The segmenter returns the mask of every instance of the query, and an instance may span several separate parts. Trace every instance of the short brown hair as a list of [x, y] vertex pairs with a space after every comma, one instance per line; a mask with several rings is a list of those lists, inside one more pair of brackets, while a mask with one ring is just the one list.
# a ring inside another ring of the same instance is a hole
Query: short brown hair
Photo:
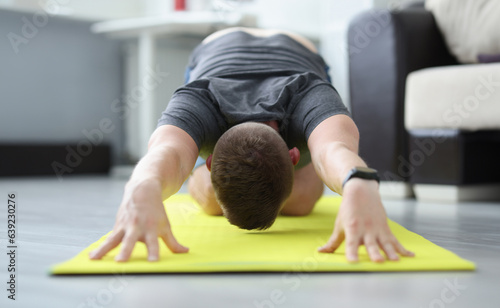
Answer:
[[289, 197], [293, 184], [293, 165], [290, 158], [287, 145], [277, 132], [265, 124], [250, 122], [234, 126], [221, 136], [214, 149], [211, 167], [211, 181], [218, 201], [226, 217], [230, 223], [244, 229], [257, 229], [261, 230], [269, 228], [274, 222], [284, 201]]

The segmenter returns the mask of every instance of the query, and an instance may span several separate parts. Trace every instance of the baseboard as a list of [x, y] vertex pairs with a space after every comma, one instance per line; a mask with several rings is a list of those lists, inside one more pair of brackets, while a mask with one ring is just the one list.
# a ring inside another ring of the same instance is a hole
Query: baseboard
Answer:
[[403, 199], [410, 198], [414, 196], [413, 192], [412, 187], [408, 182], [388, 181], [381, 181], [379, 187], [380, 194], [383, 199]]
[[465, 201], [485, 201], [500, 200], [500, 183], [496, 184], [466, 185], [462, 186], [446, 185], [416, 184], [413, 187], [417, 200], [422, 201], [456, 202]]
[[111, 163], [111, 150], [109, 145], [87, 146], [91, 143], [82, 145], [80, 144], [0, 144], [0, 176], [27, 176], [52, 175], [60, 177], [75, 174], [93, 174], [108, 173]]

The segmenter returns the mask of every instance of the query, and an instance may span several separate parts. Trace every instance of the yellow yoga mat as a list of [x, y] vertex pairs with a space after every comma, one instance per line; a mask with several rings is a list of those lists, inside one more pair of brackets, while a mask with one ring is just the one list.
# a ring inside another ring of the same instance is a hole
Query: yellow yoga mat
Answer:
[[475, 270], [474, 264], [406, 229], [394, 222], [389, 221], [391, 230], [406, 248], [417, 253], [414, 258], [402, 258], [397, 262], [386, 262], [379, 264], [370, 262], [363, 246], [359, 250], [360, 262], [352, 264], [346, 261], [343, 244], [334, 254], [318, 253], [316, 248], [326, 243], [332, 232], [336, 214], [341, 201], [341, 197], [322, 197], [311, 215], [304, 217], [290, 217], [280, 216], [269, 230], [261, 231], [253, 231], [243, 230], [229, 224], [225, 218], [209, 216], [201, 212], [192, 199], [187, 195], [178, 194], [168, 199], [165, 204], [174, 234], [180, 243], [189, 247], [190, 251], [186, 254], [172, 254], [160, 240], [160, 262], [147, 262], [147, 247], [141, 242], [137, 243], [129, 262], [117, 263], [113, 259], [119, 250], [120, 245], [101, 260], [89, 260], [88, 253], [99, 245], [106, 236], [91, 245], [72, 259], [52, 267], [51, 272], [56, 275], [69, 274], [155, 273], [243, 272], [331, 272], [424, 271]]

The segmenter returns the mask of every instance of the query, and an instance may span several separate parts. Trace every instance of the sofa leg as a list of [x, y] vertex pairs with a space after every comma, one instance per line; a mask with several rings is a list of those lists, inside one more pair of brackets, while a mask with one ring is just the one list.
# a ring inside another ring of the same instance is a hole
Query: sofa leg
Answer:
[[383, 199], [402, 199], [409, 198], [413, 197], [413, 191], [410, 183], [406, 182], [392, 181], [381, 181], [379, 190], [381, 195]]
[[462, 186], [450, 185], [419, 184], [415, 184], [413, 187], [417, 201], [422, 201], [456, 202], [465, 201], [483, 201], [500, 200], [500, 183], [498, 184], [463, 185]]

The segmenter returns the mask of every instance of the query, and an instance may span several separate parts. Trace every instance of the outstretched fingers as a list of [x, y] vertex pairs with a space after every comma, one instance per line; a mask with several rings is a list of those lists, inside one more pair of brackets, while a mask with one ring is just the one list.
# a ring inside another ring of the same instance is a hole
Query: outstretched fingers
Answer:
[[394, 235], [391, 234], [389, 237], [385, 236], [381, 236], [378, 240], [378, 245], [384, 252], [388, 260], [394, 261], [398, 261], [400, 259], [399, 255], [407, 257], [413, 257], [414, 253], [405, 249], [399, 242]]
[[381, 240], [379, 244], [380, 244], [380, 248], [382, 249], [389, 260], [394, 261], [398, 261], [399, 259], [399, 257], [396, 251], [392, 242], [385, 240]]
[[189, 251], [189, 248], [182, 245], [176, 240], [170, 228], [170, 226], [167, 226], [159, 236], [161, 237], [163, 241], [167, 246], [173, 253], [185, 253]]
[[101, 258], [114, 248], [119, 245], [125, 233], [124, 229], [119, 231], [111, 233], [98, 248], [90, 252], [89, 255], [90, 259], [96, 260]]
[[136, 230], [131, 230], [126, 233], [123, 239], [120, 252], [119, 253], [115, 258], [115, 261], [120, 262], [124, 262], [128, 261], [131, 255], [136, 243], [137, 242], [139, 238], [138, 231]]
[[385, 261], [385, 259], [380, 252], [379, 245], [379, 244], [376, 239], [376, 238], [370, 235], [366, 235], [364, 239], [364, 245], [371, 261], [379, 263]]
[[415, 255], [415, 253], [404, 248], [400, 242], [394, 237], [392, 241], [395, 248], [397, 252], [398, 253], [403, 256], [408, 257], [414, 257]]
[[345, 248], [346, 257], [349, 263], [350, 262], [358, 262], [359, 260], [358, 253], [358, 249], [361, 244], [360, 242], [360, 238], [358, 236], [354, 236], [349, 234], [348, 233], [346, 237]]
[[337, 248], [341, 245], [345, 238], [345, 233], [342, 231], [337, 231], [340, 229], [336, 227], [333, 232], [333, 233], [326, 244], [318, 248], [319, 253], [320, 252], [331, 253], [335, 252]]
[[144, 241], [147, 247], [148, 253], [148, 261], [152, 261], [152, 262], [160, 260], [159, 259], [159, 249], [158, 238], [156, 232], [150, 232], [145, 235], [145, 237]]
[[162, 227], [158, 236], [162, 239], [166, 246], [174, 253], [187, 253], [189, 250], [189, 248], [182, 245], [176, 240], [173, 234], [167, 216], [166, 218], [166, 225]]
[[[358, 234], [355, 232], [346, 232], [339, 228], [336, 228], [326, 244], [318, 248], [318, 252], [332, 253], [336, 251], [341, 244], [345, 241], [345, 251], [346, 259], [350, 262], [359, 262], [359, 257], [358, 252], [359, 246], [364, 245], [371, 261], [379, 263], [379, 262], [383, 262], [387, 259], [393, 261], [399, 261], [399, 255], [407, 257], [414, 257], [414, 253], [405, 249], [394, 236], [378, 236], [368, 233], [363, 236]], [[381, 253], [381, 249], [384, 252], [385, 256]]]

